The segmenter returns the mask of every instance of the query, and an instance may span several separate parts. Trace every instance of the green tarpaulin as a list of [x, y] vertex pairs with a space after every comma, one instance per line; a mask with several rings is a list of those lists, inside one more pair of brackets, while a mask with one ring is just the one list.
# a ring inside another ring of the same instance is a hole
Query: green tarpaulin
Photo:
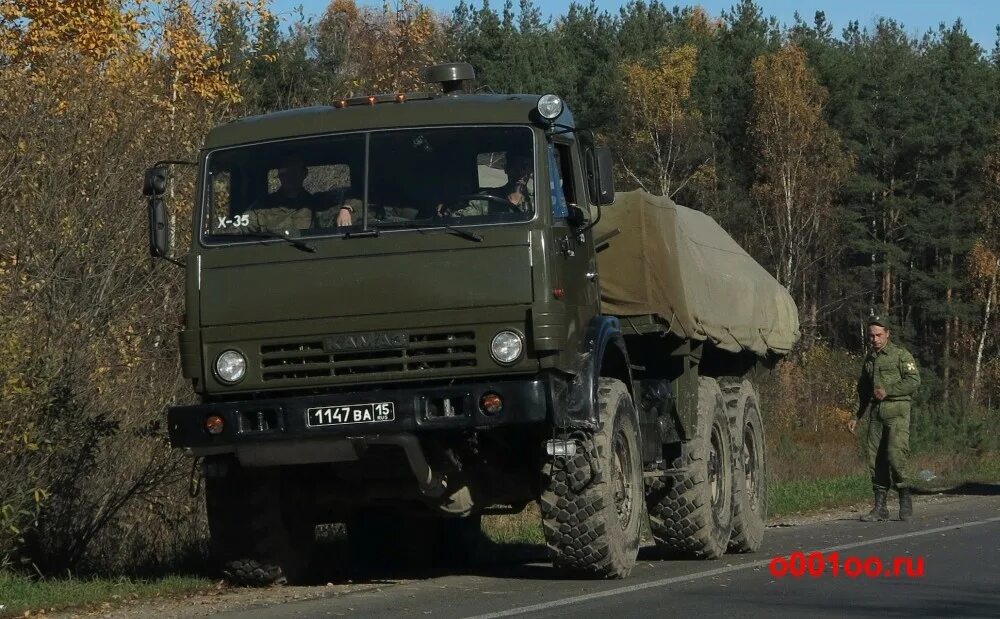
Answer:
[[735, 352], [746, 350], [763, 356], [769, 353], [781, 355], [788, 353], [800, 336], [797, 309], [788, 291], [751, 257], [712, 219], [703, 213], [677, 205], [669, 199], [638, 191], [617, 193], [615, 205], [604, 208], [602, 217], [595, 230], [595, 239], [617, 228], [622, 232], [610, 239], [610, 247], [598, 253], [603, 313], [624, 316], [657, 315], [677, 336], [700, 341], [708, 341], [725, 350]]

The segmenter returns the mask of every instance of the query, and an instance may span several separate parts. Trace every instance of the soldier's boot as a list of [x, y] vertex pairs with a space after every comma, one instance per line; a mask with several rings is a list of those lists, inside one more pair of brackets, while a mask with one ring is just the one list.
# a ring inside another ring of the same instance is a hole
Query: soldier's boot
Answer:
[[886, 504], [887, 496], [887, 489], [876, 487], [874, 490], [874, 506], [868, 514], [861, 516], [860, 520], [865, 522], [880, 521], [885, 521], [889, 519], [889, 512]]
[[912, 516], [913, 511], [912, 502], [912, 492], [910, 488], [906, 487], [903, 488], [899, 488], [899, 517], [901, 521], [909, 520]]

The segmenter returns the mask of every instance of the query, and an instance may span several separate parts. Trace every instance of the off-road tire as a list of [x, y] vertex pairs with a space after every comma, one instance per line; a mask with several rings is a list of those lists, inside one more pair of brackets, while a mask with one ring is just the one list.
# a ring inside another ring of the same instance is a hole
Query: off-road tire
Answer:
[[314, 544], [314, 524], [306, 509], [287, 483], [283, 484], [280, 470], [276, 468], [244, 469], [234, 463], [226, 476], [206, 479], [206, 502], [211, 538], [211, 552], [225, 579], [233, 585], [262, 586], [302, 583], [306, 578]]
[[767, 500], [766, 447], [764, 430], [757, 391], [751, 381], [741, 382], [738, 406], [740, 428], [735, 429], [738, 436], [733, 437], [736, 444], [734, 466], [733, 532], [729, 544], [729, 551], [737, 553], [757, 552], [762, 544], [766, 523]]
[[640, 540], [640, 526], [644, 516], [639, 428], [633, 403], [624, 383], [616, 379], [599, 378], [597, 400], [600, 428], [594, 433], [576, 433], [577, 451], [574, 457], [556, 457], [548, 459], [543, 467], [543, 492], [539, 501], [544, 534], [554, 566], [576, 577], [613, 579], [626, 577], [635, 564]]
[[717, 559], [725, 553], [732, 533], [733, 515], [732, 445], [722, 393], [717, 380], [700, 376], [698, 395], [698, 419], [694, 437], [682, 444], [680, 456], [667, 463], [662, 475], [646, 477], [646, 498], [652, 534], [658, 548], [663, 554], [669, 556]]

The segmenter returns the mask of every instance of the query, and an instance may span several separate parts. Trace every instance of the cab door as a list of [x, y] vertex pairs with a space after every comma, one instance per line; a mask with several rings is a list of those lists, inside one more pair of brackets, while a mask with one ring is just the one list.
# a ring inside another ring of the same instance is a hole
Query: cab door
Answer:
[[[596, 261], [589, 230], [581, 233], [578, 228], [569, 223], [570, 209], [574, 207], [589, 211], [579, 151], [575, 142], [555, 140], [548, 145], [546, 156], [552, 211], [552, 234], [555, 266], [560, 273], [561, 287], [564, 292], [570, 315], [576, 318], [574, 327], [582, 332], [599, 309], [599, 286]], [[572, 332], [569, 341], [574, 341]]]

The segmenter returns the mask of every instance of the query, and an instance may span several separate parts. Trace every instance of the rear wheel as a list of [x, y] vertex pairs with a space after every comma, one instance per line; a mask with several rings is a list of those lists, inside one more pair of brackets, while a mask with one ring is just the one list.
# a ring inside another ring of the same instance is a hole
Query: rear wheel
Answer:
[[766, 452], [764, 429], [759, 407], [759, 398], [752, 383], [745, 381], [740, 386], [739, 406], [742, 410], [742, 420], [741, 441], [738, 445], [734, 466], [734, 519], [732, 536], [729, 543], [729, 551], [743, 553], [758, 551], [762, 543], [766, 522], [767, 497]]
[[275, 584], [296, 584], [306, 580], [314, 543], [314, 522], [293, 481], [283, 479], [279, 468], [246, 469], [232, 462], [226, 476], [206, 478], [206, 500], [213, 558], [220, 564], [222, 573], [228, 582], [239, 585], [264, 586]]
[[721, 557], [725, 553], [733, 528], [733, 469], [732, 444], [721, 391], [716, 380], [702, 376], [699, 381], [698, 404], [698, 420], [695, 437], [682, 444], [681, 453], [661, 475], [647, 478], [646, 497], [653, 537], [659, 549], [669, 555], [714, 559]]
[[551, 458], [543, 467], [545, 489], [539, 502], [546, 541], [555, 566], [575, 576], [595, 578], [625, 578], [634, 566], [639, 546], [640, 524], [643, 517], [642, 470], [636, 415], [630, 395], [622, 381], [600, 377], [598, 388], [600, 429], [591, 435], [576, 435], [577, 451], [575, 456]]

